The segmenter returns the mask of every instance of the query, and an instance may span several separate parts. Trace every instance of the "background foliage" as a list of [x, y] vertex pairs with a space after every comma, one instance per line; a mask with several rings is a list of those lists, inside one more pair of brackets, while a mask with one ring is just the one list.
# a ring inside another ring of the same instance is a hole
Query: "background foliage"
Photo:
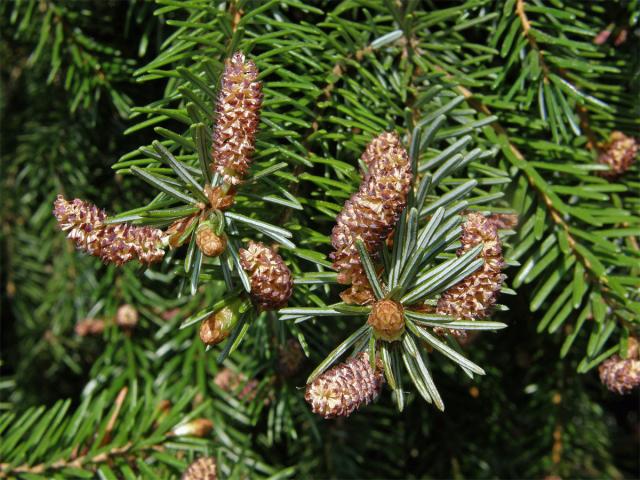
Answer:
[[[106, 2], [25, 0], [0, 4], [2, 201], [2, 321], [0, 447], [1, 475], [29, 478], [159, 478], [178, 477], [195, 456], [216, 455], [221, 474], [232, 477], [437, 478], [551, 477], [616, 478], [638, 477], [638, 396], [614, 397], [598, 383], [595, 366], [625, 346], [638, 327], [639, 168], [612, 182], [597, 175], [597, 148], [613, 129], [637, 135], [639, 125], [640, 49], [638, 39], [639, 2], [502, 1], [314, 2], [110, 1]], [[321, 318], [296, 323], [265, 314], [255, 321], [239, 348], [219, 367], [217, 350], [206, 352], [193, 325], [180, 328], [184, 320], [219, 301], [225, 289], [217, 268], [207, 262], [196, 273], [183, 265], [185, 247], [149, 271], [131, 264], [118, 270], [76, 253], [56, 227], [50, 210], [56, 194], [85, 198], [116, 213], [150, 204], [157, 192], [130, 173], [132, 166], [172, 179], [173, 172], [147, 153], [158, 140], [184, 163], [198, 164], [193, 124], [210, 127], [222, 61], [235, 50], [245, 51], [259, 66], [265, 98], [253, 172], [272, 172], [239, 194], [235, 213], [278, 224], [291, 231], [296, 248], [281, 250], [298, 282], [291, 306], [325, 306], [337, 298], [326, 256], [330, 250], [328, 236], [343, 203], [360, 183], [357, 160], [366, 143], [382, 130], [397, 128], [424, 171], [459, 154], [469, 163], [445, 176], [429, 198], [432, 206], [444, 197], [472, 210], [519, 213], [517, 232], [503, 232], [509, 266], [503, 311], [495, 315], [510, 327], [497, 333], [482, 333], [465, 348], [465, 354], [488, 372], [473, 381], [437, 357], [431, 366], [447, 408], [442, 414], [410, 393], [405, 410], [398, 414], [387, 391], [377, 403], [345, 420], [324, 421], [311, 415], [300, 388], [311, 370], [354, 329], [348, 318]], [[111, 319], [125, 302], [135, 306], [141, 317], [133, 330], [110, 323], [101, 335], [79, 336], [76, 325], [86, 318]], [[281, 352], [293, 349], [291, 339], [301, 342], [309, 356], [294, 376], [284, 376], [279, 365]], [[215, 380], [224, 367], [242, 374], [236, 389]], [[607, 42], [594, 41], [605, 29], [612, 32]]]

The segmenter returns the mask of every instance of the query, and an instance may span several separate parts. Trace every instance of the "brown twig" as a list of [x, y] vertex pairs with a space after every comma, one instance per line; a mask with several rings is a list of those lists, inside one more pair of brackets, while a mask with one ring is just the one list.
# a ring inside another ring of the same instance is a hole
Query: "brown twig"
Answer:
[[[53, 463], [42, 463], [32, 466], [22, 465], [14, 467], [9, 463], [0, 463], [0, 478], [9, 478], [16, 474], [24, 473], [35, 474], [42, 474], [54, 470], [59, 470], [67, 468], [74, 468], [81, 469], [88, 464], [98, 464], [107, 462], [114, 457], [128, 454], [134, 446], [133, 442], [129, 442], [121, 447], [115, 447], [107, 451], [91, 457], [84, 455], [78, 457], [72, 460], [59, 460]], [[146, 447], [140, 450], [154, 450], [158, 451], [162, 448], [156, 445], [154, 446]]]

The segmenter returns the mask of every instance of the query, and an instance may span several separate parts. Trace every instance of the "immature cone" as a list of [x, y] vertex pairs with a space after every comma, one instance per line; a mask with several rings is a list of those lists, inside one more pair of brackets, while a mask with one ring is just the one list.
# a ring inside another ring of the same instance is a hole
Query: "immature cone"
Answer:
[[196, 243], [204, 255], [211, 257], [216, 257], [222, 254], [226, 250], [227, 244], [227, 240], [224, 234], [219, 235], [215, 233], [214, 229], [210, 226], [208, 222], [204, 222], [203, 224], [199, 225], [196, 234]]
[[376, 338], [388, 341], [397, 341], [401, 336], [405, 329], [405, 323], [402, 305], [392, 300], [382, 300], [373, 304], [372, 309], [368, 317], [368, 324], [372, 326]]
[[216, 460], [212, 457], [201, 457], [190, 464], [186, 471], [182, 474], [181, 480], [217, 480]]
[[240, 315], [239, 311], [242, 301], [237, 299], [227, 305], [221, 309], [210, 315], [202, 321], [199, 333], [201, 340], [207, 345], [217, 345], [226, 339], [230, 334], [233, 328], [236, 324]]
[[504, 265], [501, 244], [495, 223], [480, 213], [469, 213], [463, 226], [461, 238], [462, 247], [456, 253], [460, 256], [480, 243], [485, 244], [480, 255], [484, 260], [484, 265], [475, 272], [444, 292], [438, 302], [436, 309], [437, 314], [449, 315], [457, 318], [475, 320], [490, 316], [505, 277], [501, 272]]
[[232, 185], [241, 183], [249, 168], [252, 154], [255, 148], [255, 137], [259, 122], [259, 115], [262, 102], [261, 83], [257, 81], [258, 73], [257, 67], [253, 61], [246, 61], [244, 54], [237, 51], [232, 57], [226, 60], [216, 111], [217, 117], [216, 125], [213, 133], [212, 152], [212, 168], [222, 176], [225, 183]]
[[601, 381], [610, 391], [620, 394], [625, 394], [629, 393], [640, 385], [640, 364], [638, 342], [635, 338], [629, 338], [628, 343], [628, 354], [626, 359], [621, 358], [619, 355], [615, 355], [604, 361], [599, 367], [599, 373]]
[[270, 248], [259, 242], [250, 241], [247, 249], [239, 249], [240, 261], [242, 266], [249, 276], [251, 287], [250, 295], [255, 304], [263, 310], [276, 310], [285, 306], [292, 294], [293, 284], [291, 273], [280, 255]]
[[367, 405], [379, 395], [384, 381], [384, 376], [381, 368], [377, 364], [375, 370], [371, 368], [367, 352], [362, 352], [327, 371], [318, 377], [306, 387], [305, 399], [311, 406], [313, 412], [326, 418], [345, 417], [363, 405]]
[[639, 149], [639, 143], [635, 138], [626, 136], [625, 134], [619, 131], [613, 131], [610, 135], [608, 142], [601, 151], [598, 158], [598, 163], [610, 166], [610, 171], [598, 172], [601, 176], [611, 180], [625, 173], [631, 166], [634, 162]]
[[367, 251], [373, 255], [377, 255], [381, 243], [385, 241], [395, 226], [406, 203], [412, 180], [412, 173], [409, 158], [396, 133], [385, 132], [370, 142], [361, 158], [369, 169], [359, 189], [345, 204], [332, 231], [331, 239], [334, 250], [330, 257], [333, 261], [333, 266], [338, 272], [338, 283], [353, 285], [342, 297], [345, 301], [351, 303], [370, 303], [373, 299], [367, 277], [361, 264], [356, 242], [359, 238], [363, 242]]
[[57, 220], [60, 227], [74, 243], [77, 248], [100, 258], [105, 262], [121, 265], [135, 259], [143, 263], [148, 264], [161, 261], [164, 255], [164, 251], [161, 247], [163, 232], [154, 228], [133, 226], [124, 223], [116, 224], [104, 224], [108, 214], [91, 203], [78, 199], [67, 201], [62, 195], [58, 195], [54, 205], [53, 213]]

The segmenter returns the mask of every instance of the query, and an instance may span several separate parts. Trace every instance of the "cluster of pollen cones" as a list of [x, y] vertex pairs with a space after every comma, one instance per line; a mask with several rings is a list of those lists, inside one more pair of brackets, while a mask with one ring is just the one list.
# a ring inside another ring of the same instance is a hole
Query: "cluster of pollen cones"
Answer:
[[345, 302], [358, 304], [371, 303], [374, 298], [367, 278], [361, 263], [356, 241], [361, 240], [370, 254], [376, 255], [382, 242], [386, 240], [393, 230], [406, 203], [412, 180], [411, 165], [406, 151], [396, 133], [385, 132], [370, 142], [361, 158], [368, 169], [358, 191], [344, 205], [331, 234], [331, 239], [334, 250], [330, 257], [333, 261], [333, 266], [338, 272], [338, 283], [352, 285], [341, 296]]

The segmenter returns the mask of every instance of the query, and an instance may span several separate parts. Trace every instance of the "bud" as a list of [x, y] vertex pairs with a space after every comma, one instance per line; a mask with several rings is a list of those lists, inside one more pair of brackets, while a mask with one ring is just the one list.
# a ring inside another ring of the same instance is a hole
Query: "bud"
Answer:
[[240, 317], [240, 309], [243, 302], [239, 299], [235, 299], [223, 308], [210, 315], [202, 321], [199, 334], [202, 341], [207, 345], [217, 345], [226, 339], [230, 334]]
[[129, 304], [124, 304], [118, 308], [116, 316], [116, 323], [121, 327], [127, 328], [131, 328], [135, 327], [138, 321], [138, 312], [136, 308]]
[[362, 352], [357, 355], [323, 373], [306, 387], [305, 399], [311, 406], [313, 412], [322, 416], [326, 419], [342, 416], [346, 417], [361, 406], [368, 404], [378, 396], [384, 382], [384, 377], [380, 365], [376, 365], [376, 370], [372, 369], [369, 360], [368, 353]]
[[192, 436], [202, 438], [208, 436], [211, 432], [213, 428], [213, 422], [207, 419], [203, 418], [199, 418], [191, 421], [185, 424], [180, 425], [174, 428], [170, 435], [175, 436]]
[[368, 324], [372, 326], [376, 338], [388, 341], [395, 341], [400, 339], [405, 329], [405, 322], [402, 305], [392, 300], [380, 300], [373, 304], [372, 309], [368, 317]]
[[79, 199], [67, 202], [62, 195], [58, 195], [54, 205], [53, 212], [61, 229], [66, 232], [77, 248], [100, 258], [105, 262], [121, 265], [135, 259], [143, 263], [148, 264], [161, 261], [165, 252], [161, 248], [163, 232], [157, 229], [148, 227], [137, 227], [125, 223], [115, 224], [104, 224], [107, 217], [106, 213], [92, 204]]
[[250, 295], [255, 304], [263, 310], [276, 310], [285, 306], [293, 293], [293, 283], [291, 273], [280, 255], [270, 248], [259, 242], [250, 241], [247, 249], [240, 249], [239, 253], [241, 265], [249, 276], [251, 287]]
[[227, 242], [226, 236], [223, 234], [217, 235], [214, 229], [209, 222], [204, 222], [198, 226], [196, 233], [196, 243], [204, 255], [211, 257], [216, 257], [222, 254], [226, 250]]
[[608, 141], [599, 152], [598, 163], [610, 166], [610, 170], [598, 172], [600, 176], [612, 180], [625, 173], [631, 166], [634, 162], [639, 149], [639, 145], [635, 138], [626, 136], [625, 134], [619, 131], [612, 131]]
[[344, 290], [339, 294], [343, 302], [354, 305], [367, 305], [375, 302], [375, 296], [368, 283], [364, 285], [360, 283], [357, 285], [355, 284]]
[[618, 355], [614, 355], [602, 363], [599, 367], [599, 375], [602, 383], [611, 391], [620, 394], [625, 394], [629, 393], [640, 385], [640, 362], [638, 348], [638, 341], [634, 338], [630, 337], [628, 340], [627, 358], [623, 359]]
[[351, 303], [370, 303], [373, 299], [369, 283], [361, 263], [356, 241], [361, 239], [368, 253], [375, 257], [378, 253], [381, 244], [392, 232], [405, 206], [412, 179], [411, 165], [406, 151], [395, 133], [385, 132], [374, 139], [366, 148], [361, 158], [367, 166], [368, 170], [358, 191], [346, 201], [333, 229], [331, 239], [334, 250], [329, 257], [333, 260], [333, 266], [338, 272], [338, 282], [342, 284], [352, 284], [352, 288], [342, 295], [343, 301]]
[[231, 207], [234, 202], [236, 192], [235, 187], [223, 186], [212, 187], [209, 185], [205, 185], [204, 189], [206, 197], [209, 199], [210, 207], [215, 210], [223, 211]]
[[224, 182], [230, 185], [240, 184], [250, 167], [251, 156], [255, 148], [255, 137], [259, 122], [259, 115], [262, 102], [261, 83], [257, 81], [258, 75], [257, 67], [253, 61], [246, 61], [244, 53], [236, 52], [232, 57], [226, 60], [216, 111], [217, 119], [213, 135], [212, 150], [212, 169], [222, 175]]
[[182, 474], [181, 480], [217, 480], [216, 460], [212, 457], [201, 457], [190, 464], [186, 471]]
[[478, 213], [469, 213], [462, 230], [461, 240], [462, 246], [457, 253], [458, 257], [480, 243], [485, 244], [480, 255], [484, 260], [483, 266], [443, 293], [438, 302], [436, 309], [437, 313], [471, 320], [485, 318], [490, 316], [505, 277], [501, 272], [504, 264], [502, 254], [501, 242], [497, 230], [496, 225], [483, 215]]
[[188, 235], [184, 235], [191, 226], [194, 221], [196, 221], [196, 215], [194, 215], [177, 220], [170, 225], [165, 232], [166, 236], [167, 236], [169, 245], [173, 248], [177, 248], [184, 244], [190, 236]]

